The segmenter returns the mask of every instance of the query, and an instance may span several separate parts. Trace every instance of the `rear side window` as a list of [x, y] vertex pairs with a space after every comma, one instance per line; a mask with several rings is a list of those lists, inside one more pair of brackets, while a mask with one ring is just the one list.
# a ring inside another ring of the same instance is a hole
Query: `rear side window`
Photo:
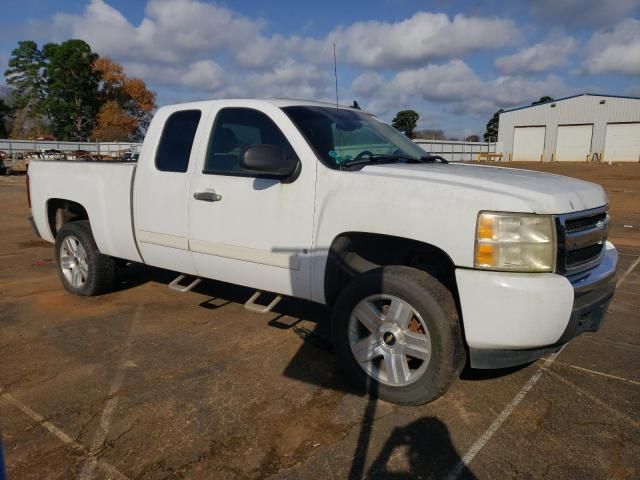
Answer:
[[166, 120], [156, 154], [156, 166], [158, 170], [170, 172], [186, 172], [195, 135], [201, 116], [201, 110], [187, 110], [175, 112]]

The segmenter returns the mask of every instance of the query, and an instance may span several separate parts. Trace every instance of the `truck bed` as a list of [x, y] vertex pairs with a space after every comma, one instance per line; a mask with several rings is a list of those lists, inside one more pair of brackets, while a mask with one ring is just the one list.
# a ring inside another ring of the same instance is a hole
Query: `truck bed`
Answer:
[[29, 164], [29, 173], [32, 211], [35, 224], [42, 238], [51, 242], [55, 242], [50, 219], [50, 201], [58, 199], [75, 202], [82, 206], [87, 212], [97, 245], [101, 253], [133, 261], [142, 261], [135, 243], [132, 213], [132, 188], [136, 167], [136, 162], [108, 161], [86, 161], [34, 160]]

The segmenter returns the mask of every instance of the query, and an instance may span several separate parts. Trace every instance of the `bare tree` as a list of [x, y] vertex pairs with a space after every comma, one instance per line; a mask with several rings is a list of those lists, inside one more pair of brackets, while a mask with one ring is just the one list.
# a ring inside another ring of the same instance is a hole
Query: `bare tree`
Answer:
[[413, 136], [417, 139], [442, 140], [446, 140], [446, 136], [443, 130], [439, 129], [425, 129], [423, 130], [415, 131]]

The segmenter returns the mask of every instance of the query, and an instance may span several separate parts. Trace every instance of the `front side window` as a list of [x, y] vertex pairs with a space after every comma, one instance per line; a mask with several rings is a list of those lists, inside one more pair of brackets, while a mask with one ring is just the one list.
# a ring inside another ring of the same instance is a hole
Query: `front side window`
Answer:
[[254, 175], [242, 168], [240, 164], [241, 157], [246, 148], [261, 144], [274, 145], [283, 149], [288, 156], [296, 159], [296, 154], [284, 135], [271, 119], [265, 114], [256, 110], [244, 108], [224, 108], [218, 113], [210, 139], [203, 173], [216, 173], [238, 175]]
[[312, 106], [294, 106], [282, 108], [298, 128], [323, 162], [332, 168], [338, 168], [342, 165], [353, 160], [381, 156], [396, 158], [406, 161], [418, 160], [425, 155], [425, 151], [390, 126], [385, 124], [368, 114], [351, 110]]
[[186, 172], [188, 167], [190, 155], [196, 131], [200, 120], [201, 114], [201, 110], [186, 110], [176, 112], [170, 115], [166, 121], [161, 136], [156, 155], [156, 166], [159, 170], [169, 172]]

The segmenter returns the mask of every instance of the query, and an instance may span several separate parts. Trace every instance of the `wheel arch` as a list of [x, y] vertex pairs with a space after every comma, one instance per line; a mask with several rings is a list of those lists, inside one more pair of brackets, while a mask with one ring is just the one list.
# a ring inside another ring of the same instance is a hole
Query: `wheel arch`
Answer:
[[455, 275], [455, 265], [449, 254], [439, 247], [428, 243], [397, 236], [358, 231], [342, 232], [335, 236], [328, 251], [324, 275], [324, 286], [325, 302], [329, 305], [333, 305], [342, 289], [356, 276], [372, 269], [392, 265], [401, 265], [413, 267], [431, 274], [450, 290], [457, 304], [459, 300]]
[[81, 204], [71, 200], [59, 198], [49, 198], [46, 203], [46, 212], [47, 224], [51, 232], [51, 236], [55, 239], [61, 228], [68, 222], [83, 220], [90, 221], [86, 208]]

